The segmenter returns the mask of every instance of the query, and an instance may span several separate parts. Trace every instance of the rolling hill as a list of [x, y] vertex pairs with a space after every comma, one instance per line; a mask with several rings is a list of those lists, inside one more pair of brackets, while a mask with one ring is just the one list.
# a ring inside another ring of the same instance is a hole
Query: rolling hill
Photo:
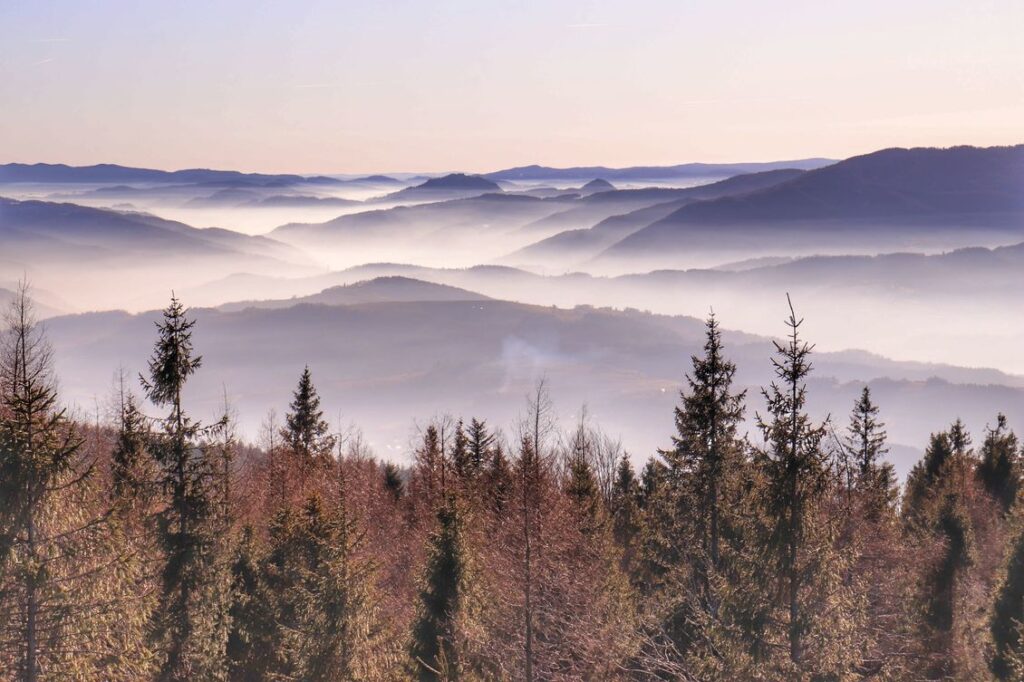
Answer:
[[[496, 424], [513, 425], [524, 396], [538, 377], [547, 375], [561, 418], [568, 421], [583, 402], [610, 433], [621, 434], [628, 449], [642, 459], [667, 442], [673, 432], [672, 411], [689, 356], [702, 344], [702, 322], [692, 318], [590, 308], [561, 309], [487, 300], [477, 301], [388, 302], [347, 305], [298, 304], [276, 309], [196, 310], [195, 348], [204, 358], [204, 366], [189, 385], [186, 401], [194, 415], [216, 415], [225, 387], [252, 434], [262, 414], [287, 404], [289, 389], [306, 363], [311, 367], [327, 409], [361, 425], [379, 450], [402, 452], [414, 419], [427, 419], [441, 411], [486, 417]], [[815, 353], [815, 370], [810, 386], [810, 405], [815, 416], [846, 414], [865, 381], [873, 387], [894, 443], [921, 448], [929, 434], [960, 416], [977, 431], [1002, 409], [1014, 424], [1024, 420], [1024, 381], [993, 372], [889, 361], [868, 353]], [[65, 396], [77, 404], [91, 406], [118, 366], [131, 373], [142, 368], [153, 344], [155, 312], [136, 315], [110, 312], [58, 317], [47, 321]], [[727, 354], [738, 363], [737, 383], [753, 389], [771, 380], [770, 340], [742, 333], [726, 333]], [[763, 405], [751, 390], [748, 416]], [[912, 462], [896, 462], [902, 473]]]
[[244, 301], [228, 303], [217, 307], [222, 311], [242, 310], [248, 308], [283, 308], [301, 304], [348, 305], [379, 303], [442, 301], [482, 301], [491, 299], [480, 294], [456, 287], [424, 281], [397, 275], [391, 275], [328, 288], [318, 293], [289, 299]]

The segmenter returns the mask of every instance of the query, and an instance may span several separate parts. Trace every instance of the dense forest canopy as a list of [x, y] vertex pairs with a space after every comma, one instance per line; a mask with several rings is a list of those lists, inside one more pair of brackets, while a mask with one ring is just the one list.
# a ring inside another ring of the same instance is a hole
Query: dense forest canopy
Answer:
[[1020, 498], [1022, 446], [1005, 417], [996, 413], [985, 432], [970, 434], [961, 422], [936, 425], [923, 457], [901, 485], [887, 461], [886, 413], [866, 387], [846, 415], [815, 422], [808, 413], [815, 352], [792, 305], [771, 359], [774, 379], [758, 396], [739, 390], [716, 317], [707, 318], [705, 348], [684, 368], [673, 433], [641, 466], [581, 410], [577, 423], [559, 426], [543, 380], [525, 401], [520, 422], [503, 430], [480, 414], [435, 417], [424, 428], [405, 463], [378, 460], [358, 434], [332, 431], [316, 389], [316, 367], [297, 368], [296, 388], [280, 387], [284, 415], [268, 414], [258, 443], [242, 442], [227, 399], [220, 420], [203, 424], [191, 414], [184, 390], [194, 373], [209, 371], [192, 339], [195, 322], [182, 302], [173, 298], [154, 330], [151, 360], [143, 377], [121, 377], [108, 420], [77, 419], [63, 410], [50, 347], [24, 286], [7, 309], [0, 346], [0, 613], [0, 678], [36, 680], [979, 680], [1024, 679], [1024, 526]]

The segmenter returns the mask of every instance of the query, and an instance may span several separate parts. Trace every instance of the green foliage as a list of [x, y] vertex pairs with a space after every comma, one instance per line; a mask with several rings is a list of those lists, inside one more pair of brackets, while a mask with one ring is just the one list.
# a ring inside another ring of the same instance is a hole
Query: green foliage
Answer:
[[986, 491], [998, 502], [1003, 513], [1007, 513], [1017, 499], [1021, 484], [1020, 460], [1018, 454], [1019, 443], [1015, 434], [1008, 429], [1006, 416], [998, 414], [996, 427], [987, 431], [985, 440], [982, 446], [980, 460], [976, 469], [976, 476]]
[[320, 682], [377, 679], [389, 649], [382, 639], [373, 593], [373, 565], [357, 557], [364, 537], [342, 503], [336, 510], [326, 510], [319, 496], [312, 496], [306, 502], [300, 514], [284, 509], [275, 516], [270, 529], [270, 546], [260, 578], [261, 602], [271, 607], [269, 620], [257, 613], [256, 623], [267, 623], [251, 652], [257, 661], [242, 667], [247, 670], [265, 668], [262, 674], [272, 679], [305, 680]]
[[1024, 663], [1024, 639], [1022, 639], [1022, 624], [1024, 624], [1024, 532], [1019, 532], [1013, 542], [1003, 578], [997, 590], [989, 626], [994, 648], [994, 654], [990, 662], [991, 671], [1000, 680], [1018, 679]]
[[420, 593], [420, 608], [413, 630], [411, 653], [414, 673], [421, 680], [458, 680], [460, 666], [456, 636], [456, 624], [462, 601], [467, 570], [467, 559], [463, 536], [463, 520], [458, 504], [454, 498], [449, 498], [437, 511], [437, 528], [430, 538], [427, 564]]
[[195, 322], [189, 319], [181, 303], [174, 297], [158, 325], [158, 339], [149, 363], [150, 377], [142, 380], [148, 398], [156, 405], [170, 407], [169, 413], [161, 422], [161, 431], [152, 435], [149, 449], [160, 468], [160, 489], [169, 497], [168, 504], [157, 514], [157, 527], [165, 559], [161, 573], [161, 599], [154, 626], [154, 640], [164, 654], [160, 680], [224, 679], [227, 673], [225, 649], [227, 636], [228, 577], [218, 562], [220, 545], [215, 523], [215, 467], [209, 451], [200, 440], [206, 432], [200, 424], [191, 420], [183, 410], [182, 393], [186, 381], [201, 364], [201, 358], [193, 357], [192, 332]]
[[304, 471], [312, 463], [324, 463], [329, 460], [336, 442], [335, 436], [330, 433], [329, 425], [323, 418], [323, 412], [320, 408], [320, 398], [312, 381], [310, 369], [306, 366], [301, 375], [286, 417], [286, 424], [281, 434], [290, 449], [299, 459]]
[[383, 483], [386, 490], [396, 503], [403, 497], [405, 485], [398, 467], [390, 462], [386, 462], [383, 467]]

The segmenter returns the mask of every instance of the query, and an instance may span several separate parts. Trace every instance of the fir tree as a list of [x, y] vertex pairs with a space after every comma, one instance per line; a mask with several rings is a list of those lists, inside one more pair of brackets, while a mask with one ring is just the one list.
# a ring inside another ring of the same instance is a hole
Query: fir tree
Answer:
[[583, 528], [591, 528], [596, 520], [600, 509], [600, 498], [596, 480], [589, 462], [582, 453], [574, 452], [570, 458], [564, 489], [571, 502], [578, 521]]
[[927, 501], [953, 455], [953, 449], [947, 432], [932, 433], [924, 457], [911, 469], [906, 482], [902, 512], [905, 520], [911, 525], [922, 523]]

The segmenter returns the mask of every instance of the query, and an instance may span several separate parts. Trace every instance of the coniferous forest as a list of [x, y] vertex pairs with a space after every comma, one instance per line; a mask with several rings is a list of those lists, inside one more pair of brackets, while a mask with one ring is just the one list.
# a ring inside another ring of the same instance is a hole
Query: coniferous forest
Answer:
[[190, 411], [185, 389], [194, 373], [208, 371], [192, 338], [195, 323], [183, 303], [173, 298], [154, 331], [147, 372], [120, 380], [110, 420], [77, 418], [63, 409], [51, 350], [25, 288], [7, 310], [0, 352], [0, 613], [0, 678], [38, 680], [1012, 680], [1024, 678], [1024, 517], [1018, 503], [1023, 450], [1009, 423], [997, 413], [984, 433], [968, 433], [962, 423], [936, 424], [923, 458], [901, 485], [886, 459], [886, 413], [866, 387], [848, 413], [818, 423], [809, 416], [814, 350], [793, 307], [770, 359], [776, 379], [755, 396], [734, 388], [734, 366], [714, 315], [707, 319], [704, 351], [678, 370], [683, 381], [675, 414], [676, 433], [664, 433], [665, 447], [641, 465], [586, 417], [559, 427], [544, 381], [525, 399], [519, 424], [494, 425], [483, 414], [437, 417], [423, 428], [404, 465], [376, 459], [359, 436], [334, 432], [325, 419], [311, 367], [281, 389], [282, 419], [270, 414], [257, 444], [239, 438], [231, 404], [217, 422], [201, 422]]

